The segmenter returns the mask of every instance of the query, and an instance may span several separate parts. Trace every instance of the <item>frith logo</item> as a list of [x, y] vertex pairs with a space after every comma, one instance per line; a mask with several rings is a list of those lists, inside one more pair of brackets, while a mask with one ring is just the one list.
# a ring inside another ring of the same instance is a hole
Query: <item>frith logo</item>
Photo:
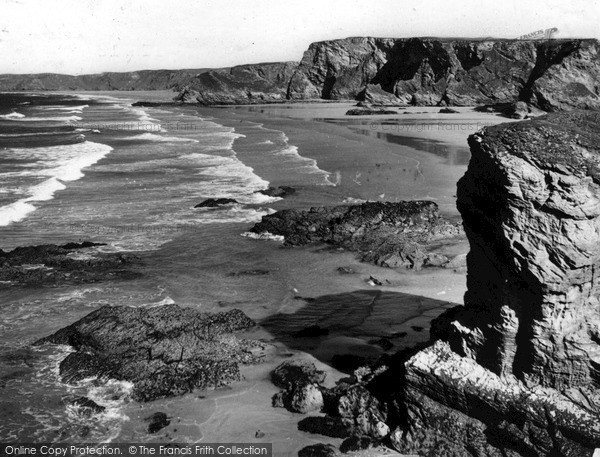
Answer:
[[554, 34], [558, 33], [558, 29], [554, 27], [543, 30], [540, 30], [521, 36], [516, 39], [520, 40], [524, 40], [545, 39], [551, 39]]

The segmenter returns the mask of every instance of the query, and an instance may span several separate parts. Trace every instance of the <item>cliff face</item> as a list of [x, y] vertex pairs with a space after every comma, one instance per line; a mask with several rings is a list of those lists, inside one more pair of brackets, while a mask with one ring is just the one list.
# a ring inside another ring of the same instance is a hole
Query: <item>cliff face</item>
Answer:
[[77, 76], [51, 73], [41, 74], [8, 74], [0, 75], [0, 91], [22, 91], [43, 90], [47, 91], [58, 90], [163, 90], [173, 89], [179, 91], [183, 85], [198, 74], [204, 73], [207, 69], [198, 69], [196, 70], [146, 70], [133, 72], [92, 74]]
[[[551, 114], [532, 121], [491, 127], [469, 138], [472, 156], [467, 172], [458, 185], [458, 206], [471, 247], [467, 260], [468, 272], [465, 305], [446, 312], [432, 324], [432, 337], [438, 339], [434, 345], [417, 354], [406, 363], [406, 386], [404, 396], [410, 426], [395, 435], [397, 447], [404, 451], [422, 448], [431, 455], [590, 456], [600, 444], [600, 288], [600, 112], [575, 111], [571, 113]], [[457, 454], [438, 453], [445, 446], [453, 447]]]
[[285, 62], [283, 63], [268, 63], [252, 65], [246, 65], [217, 70], [212, 70], [196, 76], [190, 84], [179, 94], [178, 99], [183, 101], [190, 100], [209, 105], [216, 104], [244, 104], [274, 102], [279, 102], [287, 99], [289, 82], [297, 64], [293, 62]]
[[196, 93], [201, 103], [221, 98], [233, 102], [253, 102], [257, 97], [237, 96], [246, 92], [253, 92], [257, 80], [261, 81], [258, 98], [268, 101], [318, 99], [333, 100], [350, 99], [369, 100], [369, 93], [386, 94], [385, 103], [428, 105], [445, 104], [463, 106], [512, 102], [522, 100], [547, 111], [600, 107], [600, 66], [599, 45], [597, 40], [583, 40], [519, 41], [515, 40], [475, 41], [412, 38], [408, 39], [350, 38], [311, 44], [300, 62], [290, 74], [289, 62], [285, 72], [260, 74], [264, 65], [246, 66], [247, 72], [238, 72], [234, 78], [223, 72], [212, 74], [219, 84], [203, 75], [190, 80], [186, 97], [193, 100]]

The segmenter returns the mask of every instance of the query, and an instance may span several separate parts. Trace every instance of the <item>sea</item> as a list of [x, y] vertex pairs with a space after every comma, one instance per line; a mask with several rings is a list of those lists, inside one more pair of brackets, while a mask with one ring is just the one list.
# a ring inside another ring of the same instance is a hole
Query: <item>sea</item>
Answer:
[[[158, 306], [174, 303], [212, 312], [239, 307], [256, 321], [266, 320], [290, 332], [289, 315], [298, 328], [353, 311], [365, 317], [381, 292], [369, 291], [363, 278], [349, 279], [333, 274], [338, 266], [351, 263], [368, 278], [372, 267], [358, 266], [353, 255], [325, 250], [286, 250], [276, 236], [270, 240], [254, 240], [247, 230], [264, 216], [290, 206], [304, 207], [362, 201], [369, 177], [352, 170], [353, 179], [342, 182], [343, 174], [325, 154], [322, 164], [310, 156], [281, 129], [264, 122], [249, 109], [237, 117], [221, 110], [171, 105], [149, 107], [133, 106], [133, 94], [0, 93], [0, 249], [7, 251], [19, 246], [89, 241], [105, 244], [82, 250], [79, 255], [126, 252], [141, 258], [144, 274], [135, 279], [84, 284], [24, 288], [8, 282], [0, 283], [0, 442], [104, 442], [149, 440], [143, 417], [158, 409], [170, 412], [180, 424], [161, 440], [202, 441], [201, 424], [233, 394], [220, 392], [145, 405], [134, 404], [130, 397], [132, 386], [125, 381], [88, 379], [72, 386], [61, 382], [57, 367], [71, 348], [51, 346], [31, 347], [31, 343], [105, 305]], [[453, 204], [452, 185], [468, 164], [468, 148], [432, 149], [432, 142], [396, 144], [390, 160], [398, 169], [410, 199], [433, 192], [424, 180], [433, 168], [445, 179], [439, 199]], [[377, 355], [381, 350], [365, 342], [380, 334], [364, 318], [325, 349], [330, 352], [342, 346], [357, 353]], [[414, 319], [448, 304], [422, 297], [385, 320], [390, 332], [399, 332]], [[253, 382], [243, 390], [254, 399], [259, 389], [266, 397], [264, 409], [270, 413], [268, 374], [258, 374]], [[89, 417], [70, 400], [84, 395], [106, 408], [103, 413]], [[276, 332], [257, 330], [256, 338], [273, 343], [282, 359], [289, 356], [290, 347], [277, 343]], [[321, 303], [330, 315], [300, 312], [307, 303], [301, 296], [322, 296]], [[268, 196], [258, 191], [281, 185], [294, 187], [298, 193], [288, 199]], [[238, 202], [216, 208], [193, 208], [208, 198], [231, 198]], [[298, 420], [293, 414], [282, 411], [271, 427]], [[385, 306], [411, 303], [408, 295], [392, 295]], [[393, 186], [384, 183], [371, 191], [382, 199]], [[373, 135], [365, 125], [356, 129], [355, 136]], [[327, 146], [328, 130], [323, 130], [321, 143], [337, 154], [334, 146]], [[383, 164], [372, 162], [373, 173], [379, 173]], [[428, 158], [439, 167], [421, 167]], [[352, 136], [348, 145], [362, 144]], [[268, 271], [262, 275], [245, 274], [255, 271]], [[153, 94], [139, 94], [150, 100]]]

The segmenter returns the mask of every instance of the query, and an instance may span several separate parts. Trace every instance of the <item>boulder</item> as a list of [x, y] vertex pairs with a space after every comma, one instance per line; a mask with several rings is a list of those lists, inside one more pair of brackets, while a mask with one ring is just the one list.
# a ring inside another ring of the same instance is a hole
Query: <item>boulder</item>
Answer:
[[444, 107], [445, 108], [441, 108], [439, 111], [440, 114], [458, 114], [461, 112], [457, 110], [452, 108]]
[[222, 206], [227, 205], [235, 204], [239, 203], [234, 199], [228, 198], [209, 198], [198, 204], [193, 207], [196, 208], [213, 208]]
[[290, 361], [286, 361], [279, 365], [271, 374], [271, 381], [276, 386], [287, 390], [297, 385], [307, 384], [305, 383], [319, 384], [323, 383], [326, 377], [326, 372], [317, 369], [314, 363], [304, 360], [292, 360]]
[[317, 369], [313, 363], [301, 360], [283, 362], [272, 372], [271, 377], [272, 383], [284, 390], [274, 395], [272, 402], [273, 407], [284, 407], [293, 412], [304, 413], [319, 411], [323, 408], [323, 398], [320, 385], [325, 379], [326, 373]]
[[147, 429], [148, 433], [152, 434], [156, 433], [165, 427], [170, 425], [170, 421], [168, 417], [165, 413], [161, 412], [157, 412], [149, 416], [144, 419], [148, 424]]
[[314, 434], [318, 434], [334, 438], [346, 438], [350, 436], [354, 433], [354, 428], [350, 422], [339, 417], [323, 416], [309, 416], [298, 422], [298, 430]]
[[284, 198], [288, 196], [296, 193], [296, 189], [292, 187], [286, 186], [280, 186], [276, 188], [270, 187], [266, 189], [256, 191], [255, 193], [260, 193], [272, 197], [277, 197]]
[[303, 448], [298, 452], [298, 457], [334, 457], [339, 455], [339, 453], [333, 445], [328, 444], [318, 443], [319, 444], [310, 445]]
[[252, 353], [263, 346], [255, 341], [238, 339], [234, 333], [256, 325], [241, 310], [233, 310], [215, 314], [203, 313], [191, 308], [185, 308], [174, 304], [148, 308], [135, 308], [124, 306], [104, 306], [74, 323], [34, 343], [38, 345], [47, 343], [68, 345], [76, 350], [60, 362], [59, 372], [64, 382], [71, 383], [92, 377], [102, 380], [109, 378], [128, 381], [134, 384], [132, 396], [139, 401], [149, 401], [159, 398], [185, 394], [194, 390], [220, 387], [241, 379], [238, 363], [255, 363], [260, 359]]

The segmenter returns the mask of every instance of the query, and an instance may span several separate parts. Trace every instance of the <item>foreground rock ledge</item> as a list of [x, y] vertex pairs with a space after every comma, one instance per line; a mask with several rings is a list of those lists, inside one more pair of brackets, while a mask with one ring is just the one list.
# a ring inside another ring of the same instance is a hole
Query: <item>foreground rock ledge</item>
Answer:
[[471, 247], [467, 260], [468, 272], [465, 306], [449, 310], [432, 323], [432, 337], [439, 341], [406, 361], [402, 399], [406, 412], [406, 424], [391, 435], [396, 449], [428, 456], [550, 456], [589, 457], [600, 444], [600, 312], [598, 271], [600, 266], [600, 112], [585, 111], [545, 116], [537, 120], [491, 127], [469, 138], [473, 155], [466, 174], [458, 183], [458, 204]]
[[259, 342], [237, 338], [234, 333], [251, 327], [256, 324], [241, 311], [236, 309], [215, 314], [203, 313], [196, 310], [175, 305], [168, 305], [149, 308], [135, 308], [123, 306], [105, 306], [89, 314], [80, 320], [35, 343], [37, 345], [48, 343], [68, 345], [77, 350], [69, 355], [60, 363], [60, 374], [64, 382], [71, 383], [89, 378], [126, 380], [133, 383], [133, 398], [139, 401], [148, 401], [163, 397], [181, 395], [196, 389], [217, 388], [241, 379], [238, 364], [258, 362]]

